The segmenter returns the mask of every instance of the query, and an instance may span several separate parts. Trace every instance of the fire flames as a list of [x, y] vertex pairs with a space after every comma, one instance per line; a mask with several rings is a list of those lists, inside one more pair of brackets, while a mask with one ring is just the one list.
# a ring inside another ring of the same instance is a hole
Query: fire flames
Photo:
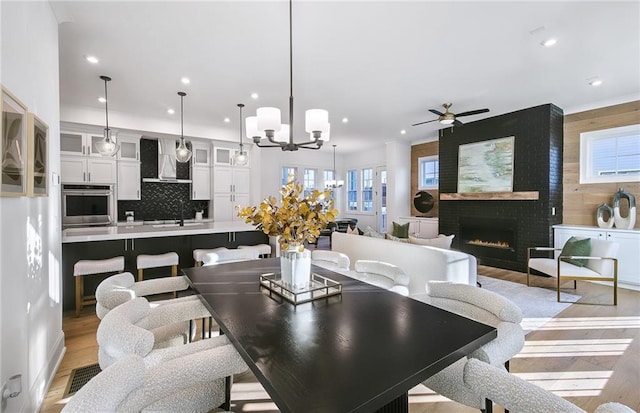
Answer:
[[479, 239], [474, 239], [476, 240], [471, 240], [467, 242], [469, 244], [482, 246], [496, 248], [505, 249], [509, 249], [510, 247], [509, 243], [501, 241], [486, 241]]

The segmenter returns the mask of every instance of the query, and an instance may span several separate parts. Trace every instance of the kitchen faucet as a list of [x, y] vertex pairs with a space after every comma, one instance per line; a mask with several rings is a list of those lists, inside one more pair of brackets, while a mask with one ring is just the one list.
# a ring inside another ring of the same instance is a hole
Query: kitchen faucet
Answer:
[[184, 225], [184, 201], [182, 200], [180, 200], [180, 206], [181, 204], [180, 211], [180, 220], [179, 224], [182, 228]]

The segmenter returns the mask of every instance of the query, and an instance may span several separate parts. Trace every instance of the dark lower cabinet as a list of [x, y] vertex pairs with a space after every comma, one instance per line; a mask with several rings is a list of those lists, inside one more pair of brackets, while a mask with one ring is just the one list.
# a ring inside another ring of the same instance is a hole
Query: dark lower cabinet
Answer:
[[[102, 259], [120, 256], [125, 256], [125, 271], [131, 272], [137, 280], [136, 257], [141, 254], [159, 254], [169, 252], [176, 252], [179, 256], [180, 268], [186, 268], [193, 267], [194, 263], [192, 250], [200, 248], [204, 249], [220, 247], [235, 248], [239, 245], [252, 245], [264, 243], [268, 243], [268, 237], [260, 231], [247, 231], [243, 232], [202, 234], [185, 236], [185, 235], [169, 237], [141, 238], [73, 243], [62, 243], [62, 252], [63, 289], [62, 298], [64, 311], [75, 309], [75, 279], [73, 273], [74, 264], [81, 259]], [[84, 281], [85, 294], [94, 292], [98, 284], [110, 275], [109, 274], [84, 276]], [[144, 278], [149, 279], [167, 276], [171, 271], [167, 268], [145, 270]]]

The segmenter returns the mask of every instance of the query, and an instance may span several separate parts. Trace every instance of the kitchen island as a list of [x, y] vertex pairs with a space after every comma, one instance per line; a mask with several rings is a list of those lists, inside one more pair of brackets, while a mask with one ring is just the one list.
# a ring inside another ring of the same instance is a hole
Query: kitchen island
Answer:
[[[80, 259], [103, 259], [118, 256], [125, 256], [125, 271], [136, 274], [136, 257], [141, 254], [159, 254], [173, 251], [179, 255], [180, 268], [192, 267], [194, 263], [192, 250], [197, 249], [206, 249], [220, 247], [235, 248], [239, 245], [255, 245], [269, 242], [267, 235], [256, 230], [254, 226], [240, 222], [202, 222], [192, 220], [184, 222], [184, 226], [171, 222], [154, 223], [142, 225], [138, 223], [103, 227], [85, 227], [64, 229], [62, 234], [63, 310], [73, 310], [75, 306], [75, 280], [73, 274], [73, 266]], [[97, 286], [107, 275], [85, 276], [85, 291], [94, 291]], [[145, 270], [145, 279], [166, 276], [168, 269]]]

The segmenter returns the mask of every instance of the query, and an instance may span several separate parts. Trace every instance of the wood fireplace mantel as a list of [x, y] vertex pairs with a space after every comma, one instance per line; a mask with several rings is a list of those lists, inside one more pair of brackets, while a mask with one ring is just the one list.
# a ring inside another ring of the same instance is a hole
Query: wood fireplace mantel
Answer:
[[539, 191], [519, 191], [517, 192], [495, 192], [473, 193], [440, 193], [440, 200], [452, 201], [467, 200], [539, 200]]

